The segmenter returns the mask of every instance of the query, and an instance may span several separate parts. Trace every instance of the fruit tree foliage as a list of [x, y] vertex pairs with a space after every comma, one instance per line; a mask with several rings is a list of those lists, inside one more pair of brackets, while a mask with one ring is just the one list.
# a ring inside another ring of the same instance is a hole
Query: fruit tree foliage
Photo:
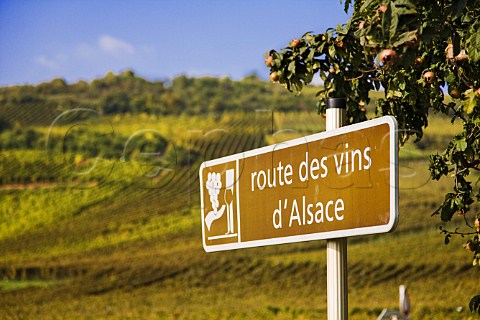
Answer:
[[[384, 92], [384, 97], [376, 100], [376, 116], [391, 115], [397, 119], [400, 128], [399, 137], [402, 146], [410, 137], [419, 142], [428, 123], [428, 114], [441, 113], [451, 117], [452, 122], [459, 121], [463, 122], [463, 130], [452, 139], [443, 152], [430, 156], [431, 179], [437, 180], [445, 176], [452, 179], [452, 190], [446, 194], [443, 202], [432, 215], [437, 216], [444, 222], [449, 222], [453, 219], [461, 219], [463, 227], [454, 229], [442, 227], [441, 231], [447, 244], [453, 235], [465, 238], [465, 248], [471, 252], [474, 266], [480, 265], [479, 223], [480, 213], [473, 204], [480, 201], [480, 182], [477, 173], [480, 169], [480, 0], [442, 0], [434, 1], [412, 0], [345, 0], [345, 11], [354, 10], [347, 23], [319, 34], [307, 32], [300, 37], [292, 40], [285, 49], [267, 51], [265, 63], [270, 69], [270, 79], [283, 85], [289, 90], [297, 93], [318, 74], [324, 84], [318, 93], [317, 111], [321, 113], [325, 112], [325, 99], [342, 97], [347, 99], [347, 123], [354, 123], [367, 120], [366, 109], [370, 99], [369, 92], [373, 90]], [[480, 296], [476, 296], [470, 304], [471, 309], [479, 312]], [[446, 99], [447, 92], [452, 99]]]

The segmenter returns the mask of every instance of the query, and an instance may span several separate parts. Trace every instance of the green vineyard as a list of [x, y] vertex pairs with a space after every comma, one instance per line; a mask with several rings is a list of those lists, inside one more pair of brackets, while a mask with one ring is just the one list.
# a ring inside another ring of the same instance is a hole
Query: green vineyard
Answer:
[[[326, 262], [325, 241], [320, 241], [208, 254], [202, 249], [198, 173], [201, 162], [322, 131], [326, 128], [323, 118], [315, 113], [302, 111], [284, 113], [267, 110], [248, 112], [226, 112], [213, 115], [156, 115], [136, 114], [85, 116], [52, 125], [40, 117], [15, 134], [34, 132], [34, 143], [28, 148], [22, 145], [3, 146], [0, 162], [0, 319], [326, 319]], [[390, 234], [350, 238], [349, 243], [349, 313], [351, 319], [375, 319], [383, 308], [396, 308], [398, 304], [398, 285], [405, 284], [409, 289], [412, 306], [412, 319], [467, 319], [471, 317], [465, 304], [478, 288], [472, 278], [478, 277], [478, 269], [472, 269], [469, 256], [458, 249], [462, 244], [458, 238], [446, 246], [431, 214], [442, 201], [442, 195], [450, 186], [450, 181], [431, 182], [427, 167], [428, 155], [440, 148], [459, 129], [438, 116], [430, 125], [421, 144], [407, 144], [400, 152], [400, 221], [396, 231]], [[8, 131], [1, 132], [4, 142]], [[58, 110], [44, 116], [58, 115]]]

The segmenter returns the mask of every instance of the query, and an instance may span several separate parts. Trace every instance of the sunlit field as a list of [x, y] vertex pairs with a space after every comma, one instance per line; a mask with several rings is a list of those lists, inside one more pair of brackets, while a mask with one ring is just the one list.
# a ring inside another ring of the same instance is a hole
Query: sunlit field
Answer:
[[[206, 254], [202, 248], [198, 173], [200, 162], [323, 131], [325, 120], [314, 112], [297, 112], [285, 113], [260, 110], [254, 112], [230, 112], [214, 115], [153, 116], [144, 114], [103, 116], [94, 120], [82, 119], [86, 131], [74, 131], [71, 124], [35, 125], [31, 127], [43, 135], [43, 144], [34, 148], [2, 151], [0, 159], [0, 319], [326, 319], [326, 258], [325, 241], [319, 241]], [[440, 151], [459, 128], [440, 116], [434, 116], [423, 139], [419, 144], [408, 143], [400, 152], [400, 217], [397, 229], [389, 234], [349, 238], [348, 243], [349, 319], [375, 319], [383, 308], [398, 308], [398, 288], [402, 283], [408, 287], [412, 308], [412, 319], [478, 319], [468, 311], [468, 300], [479, 291], [479, 269], [471, 267], [471, 257], [462, 247], [462, 239], [454, 239], [446, 246], [439, 230], [440, 219], [431, 216], [453, 183], [449, 180], [429, 181], [428, 155]], [[76, 134], [85, 141], [81, 148], [59, 139], [67, 133]], [[101, 144], [102, 149], [92, 151], [86, 147]], [[455, 217], [461, 227], [463, 218]]]

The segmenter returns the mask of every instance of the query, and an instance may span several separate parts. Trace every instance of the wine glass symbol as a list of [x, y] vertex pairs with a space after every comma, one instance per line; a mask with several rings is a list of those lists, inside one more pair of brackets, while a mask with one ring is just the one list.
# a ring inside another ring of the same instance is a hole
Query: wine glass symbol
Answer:
[[227, 214], [227, 233], [225, 234], [233, 234], [234, 232], [233, 204], [234, 194], [234, 169], [230, 169], [226, 171], [226, 183], [225, 187], [224, 200], [226, 204]]

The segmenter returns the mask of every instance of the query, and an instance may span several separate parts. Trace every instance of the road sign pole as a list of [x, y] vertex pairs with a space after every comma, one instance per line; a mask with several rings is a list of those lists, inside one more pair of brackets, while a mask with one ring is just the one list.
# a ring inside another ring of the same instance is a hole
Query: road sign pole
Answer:
[[[347, 238], [340, 238], [327, 240], [327, 302], [328, 320], [344, 320], [348, 319], [348, 284], [347, 261]], [[332, 98], [326, 100], [326, 131], [340, 128], [345, 124], [346, 114], [346, 100], [342, 98]]]

